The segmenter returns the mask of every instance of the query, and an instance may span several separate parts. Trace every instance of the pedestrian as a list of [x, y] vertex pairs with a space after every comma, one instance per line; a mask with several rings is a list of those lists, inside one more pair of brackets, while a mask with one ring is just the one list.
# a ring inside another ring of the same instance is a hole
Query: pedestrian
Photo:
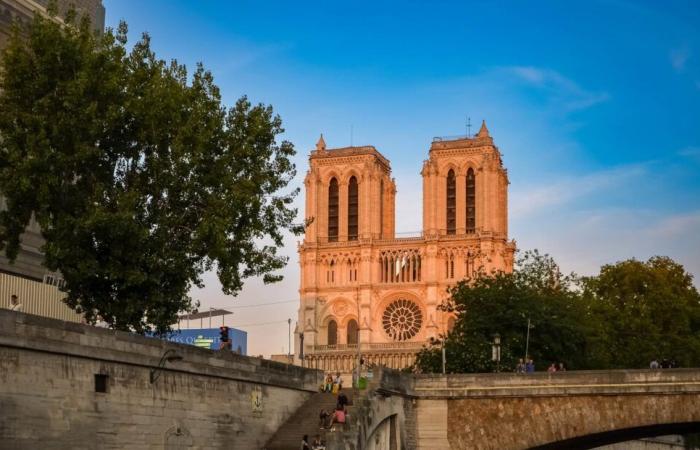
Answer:
[[516, 366], [516, 373], [525, 373], [526, 369], [526, 366], [523, 359], [521, 358], [520, 358], [517, 365]]
[[332, 391], [333, 379], [332, 375], [329, 373], [326, 377], [325, 392], [330, 392]]
[[654, 370], [659, 369], [659, 364], [656, 358], [655, 358], [650, 362], [649, 367], [650, 369]]
[[561, 371], [566, 371], [566, 370], [565, 366], [563, 362], [560, 362], [557, 370], [558, 371], [563, 372]]
[[526, 364], [526, 373], [534, 373], [535, 371], [535, 365], [533, 359], [528, 359], [528, 360]]
[[10, 304], [10, 310], [12, 311], [21, 312], [22, 308], [22, 304], [20, 303], [18, 298], [17, 295], [13, 294], [11, 295]]
[[336, 376], [334, 382], [334, 383], [338, 385], [338, 390], [339, 392], [341, 388], [342, 389], [343, 380], [340, 373], [338, 372], [337, 371]]
[[330, 415], [325, 409], [321, 409], [321, 410], [319, 414], [319, 426], [320, 428], [324, 428], [327, 422]]
[[325, 445], [321, 439], [320, 435], [317, 434], [314, 439], [312, 443], [312, 450], [325, 450]]
[[551, 363], [547, 370], [549, 373], [553, 373], [557, 371], [557, 368], [555, 363]]
[[311, 448], [308, 441], [308, 435], [304, 435], [301, 442], [300, 450], [311, 450]]
[[339, 408], [345, 410], [345, 407], [349, 402], [347, 397], [343, 391], [339, 391], [337, 401], [337, 408]]

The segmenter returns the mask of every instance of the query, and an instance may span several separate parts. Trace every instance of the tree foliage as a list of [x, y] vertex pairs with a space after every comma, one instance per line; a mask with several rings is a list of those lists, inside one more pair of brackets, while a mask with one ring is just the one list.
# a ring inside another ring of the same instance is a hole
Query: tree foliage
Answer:
[[220, 93], [211, 74], [199, 64], [191, 77], [183, 65], [156, 58], [146, 34], [127, 51], [127, 25], [95, 35], [87, 20], [77, 21], [69, 14], [67, 27], [37, 15], [28, 30], [16, 29], [2, 56], [0, 82], [0, 190], [6, 198], [7, 210], [0, 212], [0, 246], [12, 260], [17, 255], [22, 231], [34, 215], [45, 239], [45, 266], [61, 272], [66, 282], [67, 304], [93, 322], [98, 315], [115, 328], [140, 332], [168, 330], [178, 313], [192, 308], [188, 292], [192, 285], [201, 286], [203, 271], [215, 269], [226, 293], [236, 294], [246, 277], [262, 275], [267, 283], [281, 279], [274, 271], [283, 267], [288, 259], [276, 253], [286, 230], [299, 234], [304, 228], [293, 223], [297, 213], [291, 204], [298, 191], [287, 188], [295, 173], [293, 144], [276, 139], [283, 131], [280, 119], [268, 105], [253, 105], [243, 96], [231, 109], [222, 105]]
[[644, 367], [654, 358], [674, 360], [682, 366], [694, 366], [700, 364], [700, 297], [692, 282], [692, 276], [685, 271], [683, 266], [666, 257], [653, 257], [646, 261], [629, 260], [602, 267], [598, 276], [584, 279], [584, 299], [590, 306], [591, 314], [597, 321], [597, 333], [594, 337], [597, 343], [591, 356], [596, 366], [613, 368]]
[[496, 333], [501, 336], [501, 365], [504, 371], [513, 370], [519, 358], [525, 358], [528, 318], [531, 324], [528, 355], [541, 370], [553, 362], [564, 362], [567, 367], [577, 369], [646, 368], [652, 358], [675, 359], [679, 364], [687, 366], [700, 364], [700, 298], [692, 283], [692, 278], [681, 266], [668, 258], [656, 257], [646, 262], [630, 260], [602, 267], [599, 276], [584, 278], [562, 275], [553, 258], [534, 251], [525, 253], [518, 259], [514, 273], [480, 274], [471, 282], [463, 281], [452, 289], [450, 299], [441, 308], [458, 314], [452, 331], [421, 351], [417, 359], [417, 366], [421, 371], [434, 372], [441, 370], [441, 346], [445, 347], [448, 372], [482, 372], [495, 370], [495, 365], [491, 360], [491, 344]]

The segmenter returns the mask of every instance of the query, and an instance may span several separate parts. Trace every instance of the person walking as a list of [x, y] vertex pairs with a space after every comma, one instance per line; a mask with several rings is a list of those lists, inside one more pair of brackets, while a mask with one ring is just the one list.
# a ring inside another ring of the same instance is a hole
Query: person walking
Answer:
[[526, 369], [526, 366], [523, 359], [521, 358], [516, 366], [516, 373], [525, 373]]
[[300, 449], [301, 450], [311, 450], [311, 448], [308, 441], [308, 435], [304, 435], [301, 442]]
[[552, 373], [557, 372], [557, 368], [555, 364], [556, 363], [551, 363], [547, 371], [550, 373]]

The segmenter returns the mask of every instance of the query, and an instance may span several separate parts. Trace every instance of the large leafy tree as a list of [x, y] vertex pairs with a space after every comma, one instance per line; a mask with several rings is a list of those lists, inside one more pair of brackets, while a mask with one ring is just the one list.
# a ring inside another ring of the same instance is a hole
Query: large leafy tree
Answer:
[[417, 359], [417, 367], [422, 371], [435, 372], [441, 369], [441, 347], [445, 346], [447, 357], [447, 370], [451, 372], [476, 372], [491, 371], [496, 368], [491, 360], [491, 343], [496, 332], [502, 337], [502, 370], [512, 370], [520, 357], [524, 359], [528, 318], [532, 324], [528, 354], [542, 370], [550, 362], [564, 362], [569, 368], [586, 369], [645, 368], [653, 358], [674, 360], [681, 366], [698, 366], [700, 362], [700, 296], [683, 266], [666, 257], [654, 257], [645, 262], [630, 260], [603, 266], [597, 276], [580, 279], [574, 276], [563, 276], [552, 258], [533, 251], [518, 258], [514, 273], [480, 274], [475, 280], [462, 282], [452, 289], [449, 301], [442, 305], [442, 309], [458, 312], [454, 329], [420, 352]]
[[666, 257], [652, 257], [648, 261], [628, 260], [601, 267], [600, 275], [583, 280], [585, 288], [583, 295], [590, 307], [591, 314], [596, 317], [597, 333], [591, 337], [591, 356], [596, 366], [612, 368], [646, 367], [653, 358], [674, 360], [682, 366], [697, 366], [700, 362], [700, 296], [692, 283], [692, 276], [686, 272], [683, 266]]
[[65, 25], [37, 16], [28, 29], [16, 29], [2, 56], [0, 79], [0, 190], [6, 199], [6, 209], [0, 213], [0, 246], [12, 260], [17, 255], [22, 231], [33, 215], [42, 228], [46, 267], [63, 273], [68, 304], [91, 321], [99, 315], [116, 329], [166, 332], [178, 313], [193, 307], [188, 292], [192, 285], [201, 286], [201, 274], [215, 269], [226, 293], [237, 293], [246, 277], [263, 276], [268, 283], [281, 278], [275, 274], [287, 261], [277, 253], [284, 231], [301, 232], [303, 228], [293, 223], [297, 211], [290, 205], [298, 191], [287, 188], [295, 172], [292, 143], [278, 140], [282, 123], [269, 106], [253, 106], [244, 96], [231, 108], [225, 108], [211, 74], [200, 65], [190, 77], [184, 66], [156, 58], [147, 35], [127, 51], [126, 25], [95, 35], [88, 22], [69, 15]]
[[462, 281], [452, 289], [449, 301], [442, 305], [443, 309], [457, 312], [456, 325], [447, 336], [443, 336], [429, 348], [424, 349], [418, 356], [417, 365], [422, 371], [439, 371], [441, 363], [441, 346], [445, 347], [448, 372], [476, 372], [491, 371], [497, 368], [491, 359], [491, 344], [496, 333], [501, 337], [501, 368], [506, 371], [513, 370], [519, 358], [525, 358], [528, 320], [531, 324], [528, 354], [541, 369], [545, 363], [564, 362], [570, 367], [580, 368], [584, 365], [585, 337], [585, 308], [573, 289], [575, 279], [571, 276], [563, 276], [552, 258], [532, 250], [519, 256], [514, 273], [479, 274], [473, 281]]

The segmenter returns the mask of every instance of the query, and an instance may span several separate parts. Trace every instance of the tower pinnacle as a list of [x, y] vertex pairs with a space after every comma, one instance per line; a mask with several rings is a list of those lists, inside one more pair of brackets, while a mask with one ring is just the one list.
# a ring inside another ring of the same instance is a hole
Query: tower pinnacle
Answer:
[[481, 127], [477, 135], [477, 137], [490, 137], [489, 132], [485, 122], [483, 119]]
[[326, 148], [326, 144], [322, 133], [317, 143], [316, 144], [316, 149], [319, 151], [324, 151]]

